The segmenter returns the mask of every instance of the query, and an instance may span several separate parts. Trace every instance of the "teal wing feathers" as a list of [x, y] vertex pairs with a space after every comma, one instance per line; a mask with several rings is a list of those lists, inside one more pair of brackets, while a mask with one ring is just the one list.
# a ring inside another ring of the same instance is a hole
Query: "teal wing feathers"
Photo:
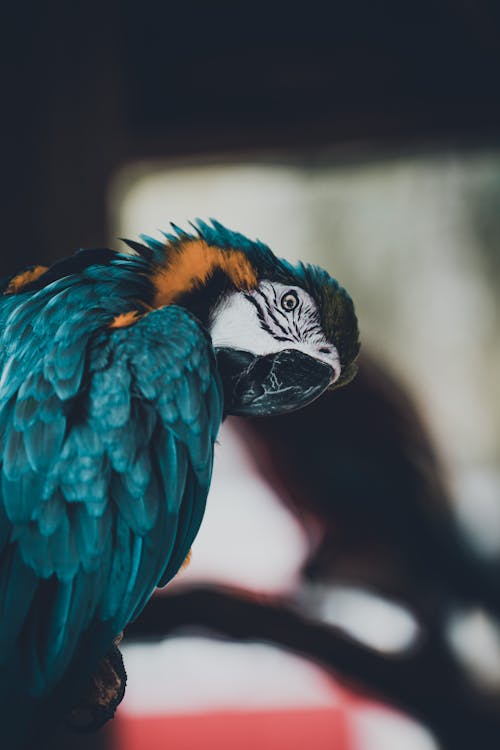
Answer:
[[127, 328], [109, 329], [110, 314], [92, 282], [83, 291], [64, 278], [56, 289], [3, 299], [0, 311], [2, 342], [0, 391], [1, 467], [0, 539], [0, 665], [15, 653], [31, 695], [44, 695], [62, 678], [83, 635], [100, 622], [110, 639], [141, 611], [155, 587], [168, 581], [176, 573], [187, 554], [201, 522], [211, 475], [214, 442], [222, 417], [221, 391], [209, 338], [194, 318], [175, 306], [152, 311]]

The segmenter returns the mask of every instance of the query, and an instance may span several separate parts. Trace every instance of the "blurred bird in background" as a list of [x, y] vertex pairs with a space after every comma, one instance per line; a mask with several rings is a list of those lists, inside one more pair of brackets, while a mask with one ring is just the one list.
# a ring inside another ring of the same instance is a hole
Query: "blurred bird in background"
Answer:
[[[123, 696], [124, 680], [114, 641], [144, 607], [155, 587], [164, 585], [176, 574], [187, 556], [202, 519], [211, 476], [214, 442], [224, 414], [259, 415], [288, 413], [309, 403], [325, 391], [352, 379], [359, 346], [355, 312], [347, 292], [321, 268], [278, 260], [268, 247], [218, 225], [197, 222], [191, 234], [175, 228], [162, 242], [146, 237], [143, 244], [129, 242], [135, 253], [125, 255], [106, 250], [83, 251], [48, 268], [36, 266], [7, 280], [0, 304], [2, 339], [0, 394], [1, 457], [0, 548], [0, 698], [4, 746], [27, 747], [72, 710], [70, 722], [79, 725], [103, 723]], [[85, 692], [84, 711], [77, 708]]]
[[395, 376], [372, 355], [365, 352], [359, 359], [360, 373], [349, 390], [329, 395], [303, 412], [287, 416], [282, 420], [266, 419], [241, 424], [240, 429], [246, 434], [260, 470], [282, 488], [281, 497], [306, 526], [313, 520], [320, 529], [321, 542], [314, 550], [304, 572], [309, 581], [319, 581], [334, 577], [362, 578], [365, 583], [398, 599], [406, 597], [411, 580], [412, 607], [421, 613], [444, 616], [453, 598], [471, 602], [481, 601], [498, 614], [500, 604], [496, 565], [490, 565], [477, 555], [467, 542], [453, 512], [452, 501], [442, 467], [426, 426], [412, 398]]
[[[442, 467], [426, 426], [411, 395], [377, 358], [364, 352], [358, 359], [359, 373], [349, 388], [325, 393], [322, 399], [295, 413], [278, 417], [231, 421], [253, 459], [254, 468], [298, 520], [310, 540], [310, 554], [292, 593], [256, 596], [241, 588], [206, 586], [184, 587], [154, 601], [127, 633], [133, 637], [161, 637], [192, 625], [244, 642], [264, 641], [306, 656], [331, 670], [336, 678], [402, 708], [432, 728], [441, 748], [466, 749], [477, 741], [487, 749], [491, 737], [498, 737], [500, 725], [497, 708], [498, 689], [481, 681], [454, 651], [449, 628], [453, 613], [467, 607], [483, 607], [493, 619], [499, 615], [498, 566], [477, 557], [466, 541], [454, 513]], [[386, 636], [383, 648], [369, 638], [370, 622], [363, 629], [363, 610], [358, 608], [343, 628], [330, 613], [342, 588], [366, 592], [377, 599], [395, 603], [411, 616], [414, 626], [413, 636], [399, 645]]]

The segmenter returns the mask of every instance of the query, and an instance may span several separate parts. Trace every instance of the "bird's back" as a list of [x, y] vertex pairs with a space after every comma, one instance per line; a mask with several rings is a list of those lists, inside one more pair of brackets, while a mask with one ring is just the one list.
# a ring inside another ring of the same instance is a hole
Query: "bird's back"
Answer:
[[[145, 283], [142, 260], [117, 255], [87, 255], [75, 265], [68, 261], [24, 283], [9, 281], [0, 300], [0, 455], [1, 477], [0, 518], [0, 709], [5, 748], [29, 747], [49, 725], [61, 719], [75, 703], [96, 667], [124, 626], [139, 613], [156, 586], [173, 576], [186, 556], [201, 520], [211, 473], [213, 444], [222, 416], [220, 392], [208, 336], [185, 310], [170, 306], [144, 315], [139, 306]], [[113, 325], [117, 318], [128, 314], [127, 325]]]

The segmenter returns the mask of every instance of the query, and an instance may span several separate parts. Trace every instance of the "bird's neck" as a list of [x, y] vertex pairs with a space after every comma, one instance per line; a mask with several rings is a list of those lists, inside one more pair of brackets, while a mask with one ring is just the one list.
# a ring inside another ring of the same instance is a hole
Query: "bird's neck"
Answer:
[[256, 274], [245, 254], [241, 251], [213, 246], [200, 239], [182, 241], [174, 247], [166, 247], [163, 263], [155, 264], [150, 280], [155, 288], [153, 306], [158, 307], [173, 303], [180, 304], [183, 300], [186, 307], [191, 299], [193, 303], [202, 296], [209, 307], [214, 303], [213, 297], [219, 295], [223, 289], [229, 286], [241, 289], [254, 288], [257, 284]]

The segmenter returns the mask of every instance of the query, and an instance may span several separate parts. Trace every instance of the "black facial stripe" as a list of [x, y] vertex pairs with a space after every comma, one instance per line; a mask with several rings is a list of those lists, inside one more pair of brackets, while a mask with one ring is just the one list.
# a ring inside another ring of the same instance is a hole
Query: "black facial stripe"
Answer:
[[245, 298], [254, 306], [257, 311], [258, 318], [261, 323], [263, 327], [267, 327], [266, 321], [265, 321], [262, 310], [260, 306], [255, 299], [251, 295], [247, 294], [244, 294]]
[[255, 291], [262, 297], [266, 304], [266, 306], [268, 302], [267, 298], [262, 291], [257, 287]]
[[299, 338], [295, 339], [299, 341], [300, 341], [300, 330], [299, 330], [296, 318], [295, 311], [294, 309], [292, 317], [292, 327], [295, 331], [296, 334]]
[[[287, 341], [290, 339], [276, 335], [267, 323], [263, 314], [262, 310], [257, 302], [251, 295], [245, 294], [245, 298], [254, 306], [257, 311], [258, 320], [262, 328], [267, 332], [273, 336], [276, 340], [281, 341]], [[267, 302], [266, 298], [263, 299]]]
[[303, 340], [303, 335], [300, 330], [298, 322], [301, 317], [302, 310], [304, 305], [304, 301], [299, 299], [299, 303], [298, 307], [293, 310], [292, 315], [292, 323], [295, 330], [297, 336], [296, 340], [299, 341]]
[[316, 325], [312, 325], [305, 329], [303, 333], [304, 336], [309, 335], [315, 333], [321, 333], [321, 331], [320, 327]]
[[269, 305], [267, 305], [267, 310], [269, 314], [269, 315], [275, 324], [283, 333], [287, 334], [290, 332], [282, 326], [278, 321], [273, 313], [273, 312]]
[[300, 341], [300, 332], [297, 327], [296, 323], [292, 319], [290, 326], [290, 331], [295, 341]]
[[280, 336], [275, 333], [270, 329], [266, 329], [272, 335], [275, 340], [283, 342], [289, 342], [290, 340], [290, 338], [288, 337], [284, 337]]
[[279, 313], [288, 323], [288, 318], [286, 314], [278, 307], [276, 307], [275, 310], [276, 313]]
[[[280, 323], [276, 318], [270, 305], [268, 298], [263, 293], [260, 289], [256, 290], [263, 299], [265, 303], [267, 312], [279, 330], [288, 337], [290, 332], [280, 324]], [[267, 326], [266, 330], [274, 335], [275, 335]], [[281, 338], [277, 340], [288, 340], [288, 338], [283, 339]], [[273, 292], [274, 294], [274, 287]], [[277, 338], [277, 336], [274, 337]]]

